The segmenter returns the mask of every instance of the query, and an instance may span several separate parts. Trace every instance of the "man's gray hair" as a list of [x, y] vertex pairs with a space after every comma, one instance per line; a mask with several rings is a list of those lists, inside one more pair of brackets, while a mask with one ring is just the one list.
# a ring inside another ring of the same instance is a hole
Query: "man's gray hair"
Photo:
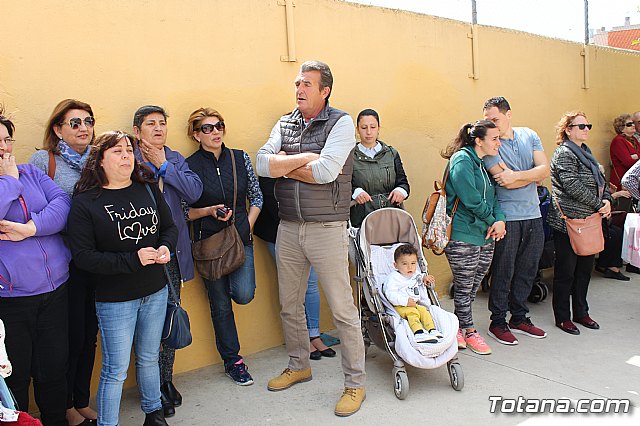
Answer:
[[331, 94], [333, 82], [333, 77], [329, 66], [325, 63], [318, 61], [312, 60], [314, 61], [307, 61], [302, 64], [300, 68], [301, 73], [312, 71], [316, 71], [320, 72], [320, 87], [321, 91], [324, 87], [329, 87], [330, 91], [326, 99], [328, 101]]

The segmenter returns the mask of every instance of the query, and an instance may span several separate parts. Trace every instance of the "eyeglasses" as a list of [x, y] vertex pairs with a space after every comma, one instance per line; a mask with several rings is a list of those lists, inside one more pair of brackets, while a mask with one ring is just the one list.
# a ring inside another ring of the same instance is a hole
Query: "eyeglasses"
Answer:
[[214, 124], [204, 124], [200, 127], [196, 129], [193, 130], [198, 131], [200, 131], [205, 134], [211, 134], [214, 128], [218, 130], [218, 131], [222, 131], [225, 129], [225, 125], [223, 121], [220, 121]]
[[567, 127], [577, 127], [581, 130], [583, 130], [586, 128], [590, 130], [591, 130], [593, 125], [591, 124], [572, 124]]
[[84, 125], [88, 128], [92, 128], [95, 124], [95, 118], [90, 116], [88, 117], [87, 117], [83, 120], [82, 119], [77, 117], [73, 118], [72, 118], [67, 122], [62, 122], [61, 125], [64, 124], [68, 124], [72, 130], [77, 130], [81, 125], [84, 120]]
[[11, 146], [15, 141], [15, 139], [14, 139], [7, 137], [9, 138], [1, 139], [0, 140], [0, 141], [5, 142], [3, 143], [7, 146]]
[[631, 127], [635, 126], [634, 122], [627, 122], [626, 124], [625, 122], [625, 127]]

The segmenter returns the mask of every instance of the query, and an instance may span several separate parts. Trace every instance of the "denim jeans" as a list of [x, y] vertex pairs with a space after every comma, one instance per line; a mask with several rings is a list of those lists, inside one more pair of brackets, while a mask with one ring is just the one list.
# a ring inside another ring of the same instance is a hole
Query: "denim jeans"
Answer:
[[[307, 327], [309, 331], [309, 337], [315, 337], [320, 336], [320, 292], [319, 292], [317, 276], [313, 267], [311, 267], [308, 280], [304, 303], [306, 316]], [[275, 243], [266, 242], [267, 247], [273, 258], [275, 261]]]
[[102, 366], [97, 396], [98, 422], [100, 426], [108, 426], [117, 425], [123, 383], [127, 376], [132, 344], [134, 345], [136, 360], [136, 375], [142, 411], [147, 414], [162, 408], [160, 400], [160, 380], [158, 362], [161, 337], [166, 312], [168, 291], [166, 286], [157, 292], [145, 297], [124, 302], [95, 302], [102, 344]]
[[221, 278], [213, 281], [205, 279], [203, 281], [207, 289], [213, 326], [215, 334], [217, 350], [224, 362], [225, 371], [243, 358], [239, 355], [240, 345], [232, 307], [232, 301], [241, 305], [247, 304], [253, 300], [256, 288], [253, 249], [253, 245], [245, 245], [245, 262], [240, 268]]

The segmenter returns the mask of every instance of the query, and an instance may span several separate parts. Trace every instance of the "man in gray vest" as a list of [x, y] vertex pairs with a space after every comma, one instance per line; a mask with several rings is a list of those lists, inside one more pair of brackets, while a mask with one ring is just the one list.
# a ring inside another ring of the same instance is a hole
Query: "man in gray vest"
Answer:
[[341, 340], [342, 366], [345, 377], [345, 389], [336, 406], [335, 415], [348, 416], [358, 411], [365, 396], [365, 357], [358, 310], [354, 304], [348, 269], [347, 251], [348, 247], [347, 225], [351, 195], [352, 153], [355, 146], [355, 127], [349, 115], [328, 105], [334, 79], [327, 64], [317, 61], [304, 62], [295, 80], [297, 108], [293, 112], [282, 117], [274, 127], [266, 144], [258, 151], [256, 168], [259, 175], [278, 179], [275, 185], [275, 194], [279, 204], [280, 223], [276, 243], [276, 252], [282, 322], [289, 359], [288, 366], [281, 375], [268, 382], [269, 391], [284, 390], [297, 383], [309, 381], [312, 377], [309, 359], [309, 340], [304, 307], [304, 301], [310, 267], [314, 267], [332, 312]]

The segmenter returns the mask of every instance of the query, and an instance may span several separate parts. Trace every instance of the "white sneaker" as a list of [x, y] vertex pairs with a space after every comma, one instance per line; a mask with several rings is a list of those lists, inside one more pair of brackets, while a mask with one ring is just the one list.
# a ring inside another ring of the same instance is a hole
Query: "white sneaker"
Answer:
[[437, 337], [436, 337], [430, 333], [426, 333], [425, 331], [414, 334], [416, 342], [419, 343], [435, 343], [438, 341]]
[[429, 331], [429, 334], [437, 338], [438, 339], [442, 339], [444, 336], [439, 330], [435, 329]]

